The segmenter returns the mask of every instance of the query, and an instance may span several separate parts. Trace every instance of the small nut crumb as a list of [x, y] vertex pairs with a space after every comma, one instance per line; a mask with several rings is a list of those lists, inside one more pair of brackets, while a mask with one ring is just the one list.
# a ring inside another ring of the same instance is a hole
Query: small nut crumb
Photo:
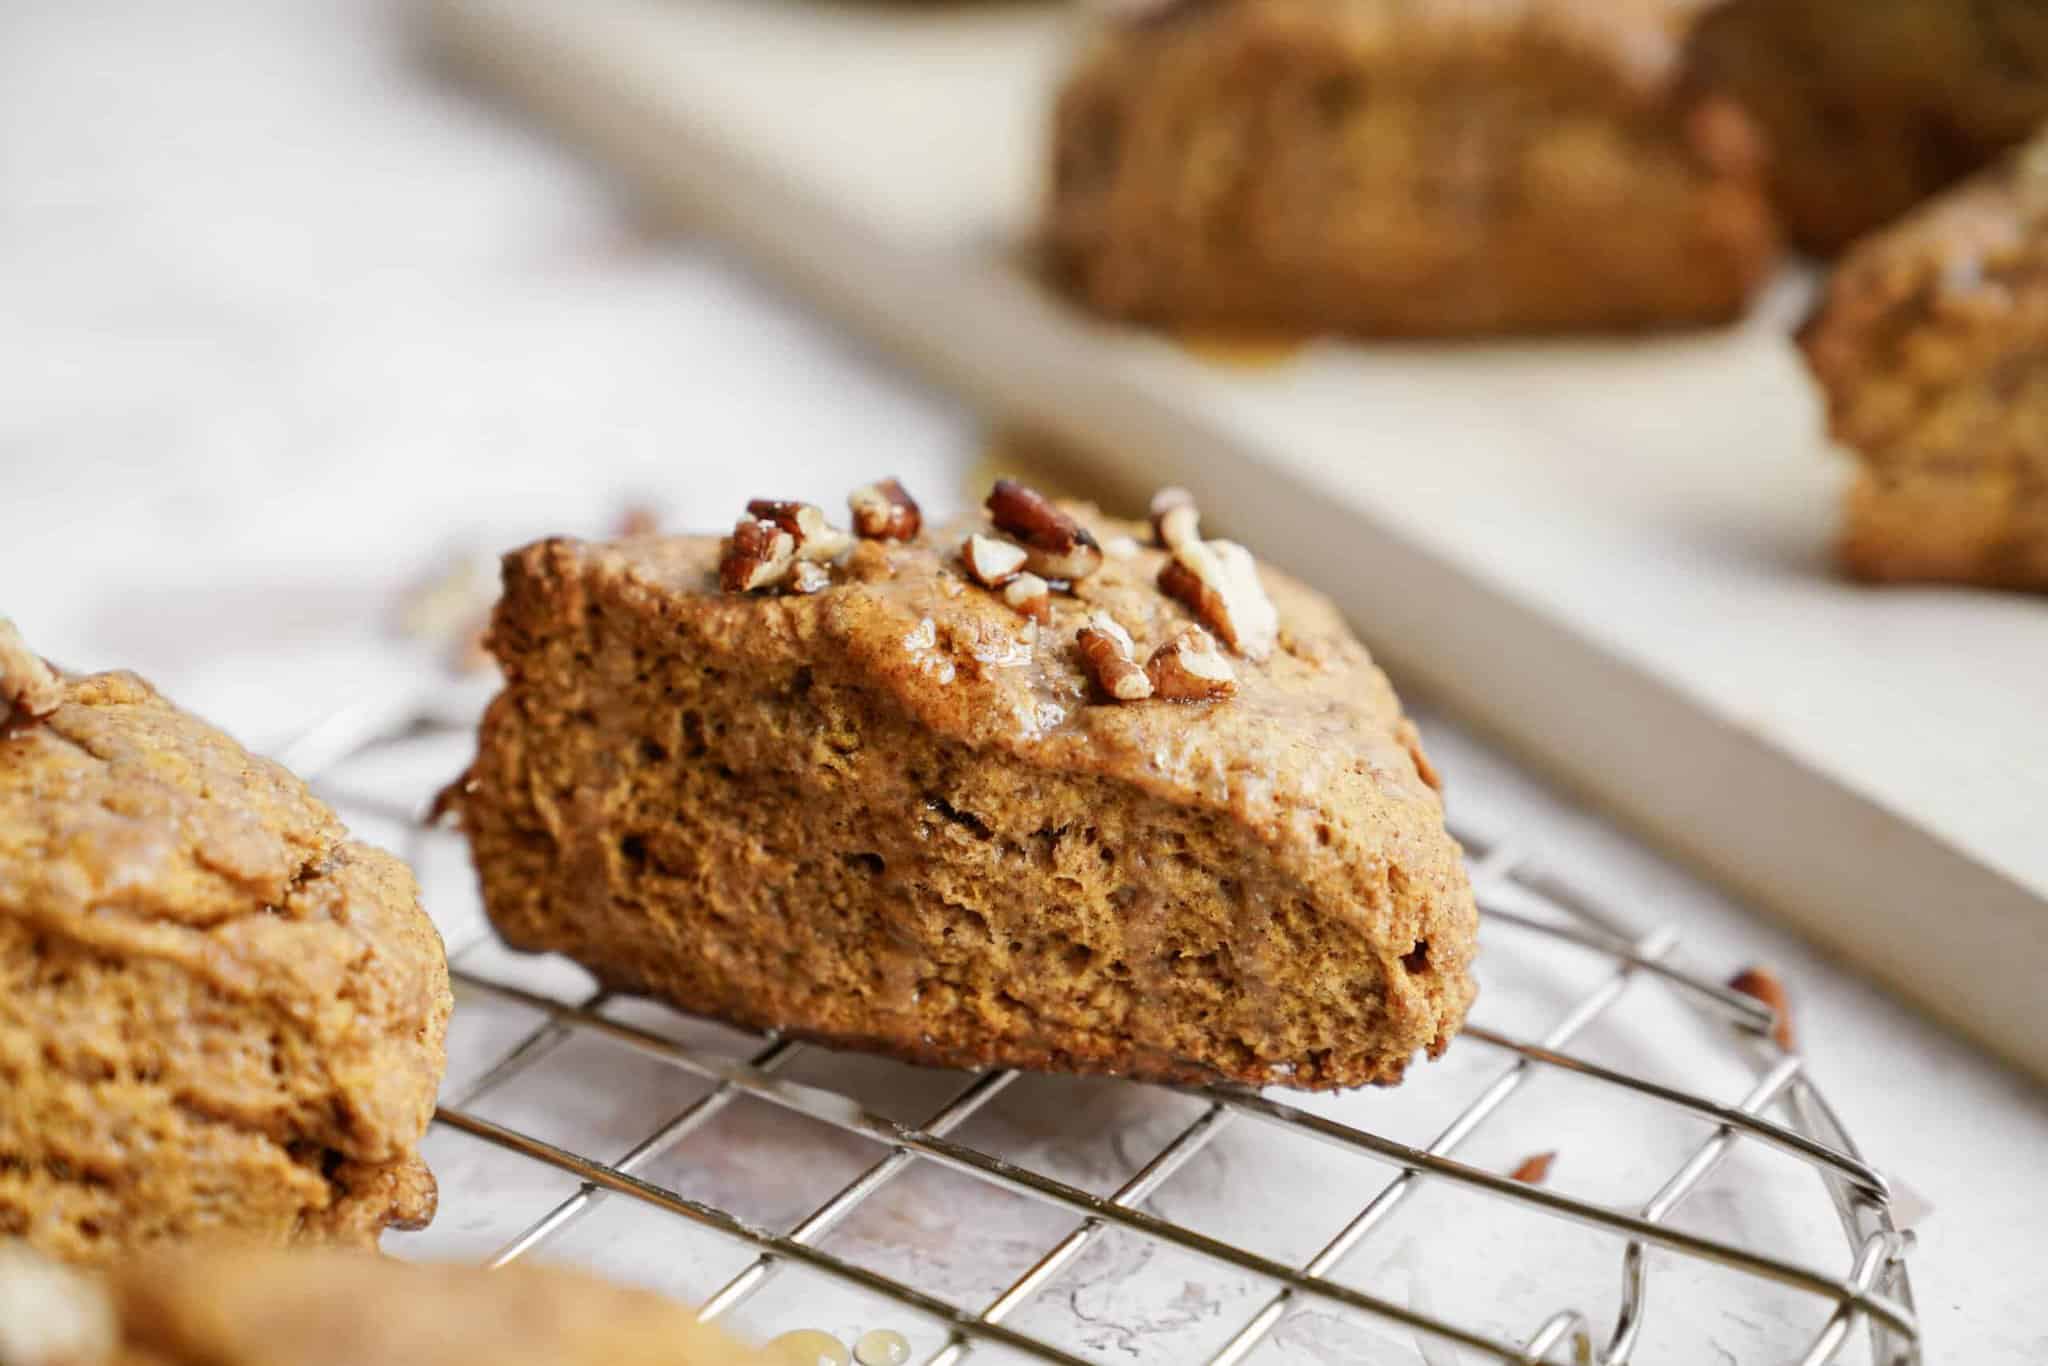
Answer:
[[1545, 1183], [1558, 1155], [1556, 1151], [1552, 1151], [1533, 1155], [1523, 1160], [1510, 1174], [1510, 1179], [1532, 1185], [1541, 1185]]
[[758, 518], [745, 518], [736, 523], [733, 533], [724, 544], [719, 569], [721, 587], [728, 592], [747, 592], [780, 584], [796, 561], [797, 547], [795, 537], [772, 521]]
[[17, 720], [39, 720], [53, 713], [64, 701], [63, 682], [51, 667], [28, 647], [11, 619], [0, 617], [0, 725]]
[[921, 509], [894, 476], [855, 490], [848, 499], [855, 533], [861, 538], [905, 541], [917, 537], [922, 525]]
[[1150, 519], [1155, 539], [1159, 545], [1172, 549], [1189, 542], [1199, 540], [1199, 514], [1193, 495], [1183, 487], [1169, 486], [1158, 491], [1150, 502]]
[[1117, 701], [1143, 700], [1152, 696], [1153, 682], [1135, 661], [1135, 645], [1126, 631], [1111, 617], [1097, 611], [1077, 633], [1076, 643], [1094, 679], [1104, 692]]
[[1044, 578], [1074, 582], [1094, 573], [1102, 563], [1102, 551], [1092, 534], [1045, 496], [1013, 480], [999, 478], [985, 504], [996, 527], [1020, 541], [1028, 552], [1026, 568]]
[[1138, 554], [1142, 547], [1136, 539], [1127, 535], [1116, 535], [1103, 542], [1103, 553], [1109, 558], [1121, 560], [1131, 558]]
[[1278, 636], [1278, 617], [1262, 586], [1250, 553], [1234, 542], [1189, 540], [1175, 547], [1171, 558], [1158, 575], [1159, 588], [1184, 603], [1239, 654], [1258, 661], [1269, 655]]
[[1174, 700], [1207, 700], [1233, 696], [1237, 687], [1234, 670], [1218, 649], [1213, 638], [1199, 627], [1190, 625], [1160, 646], [1147, 661], [1145, 670], [1156, 696]]
[[800, 560], [795, 564], [788, 577], [787, 585], [790, 591], [797, 594], [806, 595], [818, 592], [830, 586], [832, 582], [831, 572], [824, 564]]
[[751, 517], [771, 522], [793, 538], [798, 558], [809, 561], [832, 560], [852, 546], [853, 538], [843, 530], [831, 526], [822, 508], [811, 504], [791, 501], [756, 499], [748, 502], [747, 511]]
[[643, 502], [632, 502], [622, 508], [614, 525], [614, 535], [619, 538], [631, 538], [655, 534], [659, 529], [660, 517], [653, 507]]
[[973, 534], [961, 546], [961, 557], [971, 577], [987, 588], [1001, 588], [1017, 577], [1027, 562], [1027, 553], [1024, 548], [989, 536]]
[[1729, 980], [1728, 985], [1732, 990], [1751, 996], [1770, 1008], [1776, 1016], [1771, 1036], [1780, 1047], [1788, 1052], [1796, 1051], [1796, 1038], [1792, 1022], [1788, 996], [1781, 980], [1770, 968], [1753, 966], [1742, 970]]
[[1051, 600], [1049, 586], [1044, 579], [1034, 573], [1024, 572], [1016, 575], [1003, 590], [1004, 599], [1007, 604], [1023, 615], [1042, 624], [1050, 620], [1051, 612]]

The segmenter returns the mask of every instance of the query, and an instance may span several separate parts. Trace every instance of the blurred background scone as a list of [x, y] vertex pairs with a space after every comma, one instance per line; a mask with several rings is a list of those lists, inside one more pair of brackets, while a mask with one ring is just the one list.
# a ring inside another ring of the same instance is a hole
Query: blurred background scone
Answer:
[[1523, 0], [1480, 6], [1421, 0], [1184, 0], [1112, 27], [1071, 78], [1057, 105], [1047, 240], [1054, 271], [1090, 308], [1112, 317], [1181, 326], [1419, 336], [1638, 328], [1723, 321], [1737, 316], [1773, 261], [1776, 233], [1766, 200], [1761, 147], [1747, 118], [1721, 96], [1696, 94], [1680, 78], [1682, 41], [1699, 5], [1688, 0]]
[[2043, 138], [1854, 247], [1830, 280], [1824, 301], [1801, 337], [1808, 361], [1826, 396], [1832, 434], [1858, 456], [1863, 466], [1849, 497], [1841, 555], [1850, 572], [1869, 579], [1949, 581], [2048, 591], [2048, 138]]
[[2035, 0], [1733, 0], [1703, 18], [1694, 37], [1694, 63], [1700, 79], [1735, 96], [1765, 129], [1771, 146], [1773, 191], [1788, 232], [1800, 246], [1829, 255], [2025, 138], [2048, 116], [2048, 7]]
[[372, 1243], [387, 1225], [420, 1225], [433, 1214], [434, 1182], [414, 1150], [431, 1117], [451, 999], [443, 948], [403, 864], [350, 838], [338, 819], [293, 776], [169, 704], [131, 673], [62, 676], [26, 649], [10, 624], [0, 618], [0, 1170], [0, 1229], [68, 1261], [102, 1262], [135, 1245], [217, 1233], [271, 1242]]
[[762, 1358], [696, 1321], [691, 1310], [646, 1291], [624, 1288], [569, 1270], [520, 1265], [494, 1271], [476, 1267], [418, 1266], [337, 1250], [282, 1253], [241, 1247], [165, 1251], [116, 1265], [97, 1278], [41, 1262], [19, 1245], [0, 1244], [0, 1360], [11, 1366], [458, 1366], [462, 1363], [529, 1366], [761, 1366]]

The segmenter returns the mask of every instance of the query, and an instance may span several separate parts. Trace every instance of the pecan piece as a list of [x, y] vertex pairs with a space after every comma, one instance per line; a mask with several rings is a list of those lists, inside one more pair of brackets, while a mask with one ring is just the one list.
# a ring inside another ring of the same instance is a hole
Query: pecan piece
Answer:
[[772, 521], [758, 518], [745, 518], [736, 523], [733, 533], [724, 544], [719, 569], [721, 587], [727, 592], [746, 592], [773, 586], [781, 582], [796, 561], [797, 547], [795, 537]]
[[1001, 588], [1016, 578], [1025, 567], [1028, 555], [1024, 548], [993, 537], [975, 534], [969, 536], [960, 549], [962, 561], [971, 577], [987, 588]]
[[1199, 540], [1199, 514], [1194, 498], [1188, 490], [1178, 487], [1167, 487], [1158, 491], [1151, 501], [1149, 512], [1155, 540], [1162, 546], [1172, 550], [1188, 542]]
[[1089, 531], [1045, 496], [1011, 479], [998, 479], [985, 505], [996, 527], [1021, 542], [1029, 553], [1025, 567], [1044, 578], [1072, 582], [1086, 577], [1099, 569], [1103, 558], [1101, 548]]
[[748, 502], [747, 511], [751, 517], [772, 522], [793, 538], [798, 558], [809, 561], [831, 560], [851, 547], [853, 538], [843, 531], [830, 525], [822, 508], [811, 504], [792, 501], [757, 499]]
[[47, 662], [30, 650], [11, 620], [0, 616], [0, 726], [12, 721], [40, 720], [55, 711], [64, 699], [63, 682]]
[[1050, 621], [1051, 611], [1050, 588], [1046, 581], [1036, 574], [1025, 572], [1016, 575], [1002, 591], [1006, 603], [1021, 614], [1042, 624]]
[[1238, 653], [1256, 661], [1269, 655], [1278, 636], [1277, 614], [1263, 588], [1250, 553], [1234, 542], [1193, 540], [1178, 545], [1157, 578], [1160, 589], [1185, 604]]
[[1556, 1150], [1533, 1155], [1523, 1160], [1510, 1174], [1510, 1179], [1532, 1185], [1541, 1185], [1545, 1183], [1558, 1155]]
[[1134, 642], [1122, 626], [1106, 614], [1097, 611], [1077, 633], [1076, 642], [1091, 675], [1101, 689], [1116, 701], [1144, 700], [1152, 695], [1153, 685], [1145, 670], [1136, 663]]
[[1786, 1052], [1796, 1051], [1796, 1039], [1792, 1023], [1788, 995], [1778, 975], [1767, 967], [1751, 966], [1737, 973], [1727, 984], [1732, 989], [1752, 997], [1774, 1011], [1775, 1019], [1771, 1037]]
[[848, 499], [855, 533], [861, 538], [905, 541], [915, 538], [922, 527], [921, 509], [894, 476], [855, 490]]
[[1188, 625], [1159, 647], [1146, 662], [1145, 670], [1157, 697], [1175, 700], [1210, 700], [1234, 695], [1237, 685], [1233, 669], [1218, 649], [1213, 638], [1198, 626]]

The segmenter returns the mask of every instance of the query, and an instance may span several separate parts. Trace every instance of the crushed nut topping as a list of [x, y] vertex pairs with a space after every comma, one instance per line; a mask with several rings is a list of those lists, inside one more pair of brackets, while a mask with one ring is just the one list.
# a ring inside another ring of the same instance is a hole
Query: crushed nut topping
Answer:
[[1025, 548], [995, 538], [974, 533], [961, 546], [961, 558], [971, 577], [985, 587], [1000, 588], [1016, 578], [1024, 568], [1028, 557]]
[[1049, 584], [1037, 574], [1025, 572], [1016, 575], [1003, 590], [1004, 599], [1007, 604], [1023, 615], [1042, 624], [1049, 621], [1051, 614], [1051, 598]]
[[1172, 557], [1161, 570], [1157, 582], [1162, 591], [1186, 604], [1236, 652], [1257, 661], [1269, 655], [1278, 636], [1278, 616], [1263, 588], [1250, 553], [1234, 542], [1189, 540], [1175, 547]]
[[0, 726], [18, 720], [39, 720], [53, 713], [63, 701], [64, 691], [62, 681], [53, 669], [28, 647], [11, 620], [0, 616]]
[[719, 569], [721, 587], [727, 592], [746, 592], [774, 586], [782, 581], [796, 561], [797, 545], [795, 537], [772, 521], [758, 518], [745, 518], [737, 522], [731, 535], [724, 544]]
[[1792, 1022], [1788, 995], [1782, 982], [1775, 972], [1765, 966], [1751, 966], [1736, 974], [1727, 984], [1731, 989], [1754, 998], [1771, 1009], [1776, 1016], [1771, 1038], [1786, 1052], [1796, 1051], [1796, 1039]]
[[771, 522], [794, 539], [797, 557], [807, 561], [832, 560], [852, 546], [853, 538], [844, 531], [830, 525], [822, 508], [811, 504], [792, 501], [756, 499], [748, 502], [747, 511], [751, 517]]
[[1541, 1185], [1546, 1182], [1558, 1154], [1555, 1150], [1533, 1155], [1523, 1160], [1510, 1174], [1510, 1179], [1527, 1184]]
[[895, 477], [889, 477], [855, 490], [848, 499], [855, 533], [861, 538], [906, 541], [917, 537], [922, 525], [921, 509]]
[[1026, 567], [1043, 578], [1074, 582], [1094, 573], [1102, 564], [1102, 551], [1092, 534], [1045, 496], [1013, 480], [999, 478], [985, 504], [996, 527], [1020, 541], [1029, 552]]
[[1178, 487], [1167, 487], [1158, 491], [1151, 501], [1149, 513], [1155, 539], [1161, 546], [1172, 549], [1199, 539], [1199, 514], [1194, 498], [1188, 490]]
[[832, 582], [831, 571], [824, 565], [816, 562], [799, 560], [787, 576], [787, 587], [794, 593], [806, 595], [818, 592], [830, 586]]
[[1113, 559], [1128, 559], [1138, 554], [1142, 547], [1136, 539], [1127, 535], [1117, 535], [1109, 538], [1103, 544], [1103, 549], [1106, 556]]
[[1234, 670], [1218, 649], [1213, 638], [1198, 626], [1188, 625], [1156, 650], [1144, 666], [1155, 696], [1173, 700], [1209, 700], [1234, 696], [1237, 687]]
[[1153, 685], [1145, 670], [1136, 663], [1134, 642], [1122, 626], [1106, 614], [1097, 611], [1077, 633], [1076, 642], [1091, 675], [1104, 692], [1117, 701], [1144, 700], [1152, 695]]

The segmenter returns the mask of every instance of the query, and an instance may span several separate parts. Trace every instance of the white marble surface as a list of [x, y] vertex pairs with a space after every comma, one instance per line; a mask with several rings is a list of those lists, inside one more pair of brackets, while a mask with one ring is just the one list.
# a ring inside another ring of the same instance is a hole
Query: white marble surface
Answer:
[[[47, 652], [81, 666], [133, 665], [258, 744], [277, 744], [329, 708], [413, 675], [423, 661], [386, 632], [395, 590], [452, 545], [499, 546], [543, 530], [601, 528], [626, 497], [648, 498], [678, 523], [711, 523], [768, 488], [830, 493], [887, 468], [939, 503], [956, 498], [980, 444], [968, 416], [895, 378], [707, 251], [647, 237], [600, 180], [418, 68], [393, 10], [368, 3], [125, 6], [16, 1], [0, 9], [0, 601]], [[1544, 789], [1441, 719], [1432, 740], [1465, 815], [1530, 831], [1626, 905], [1682, 921], [1702, 963], [1776, 962], [1794, 987], [1813, 1068], [1873, 1159], [1933, 1202], [1913, 1267], [1934, 1361], [2048, 1361], [2048, 1100]], [[1186, 1261], [1108, 1239], [1028, 1323], [1106, 1360], [1179, 1361], [1225, 1334], [1254, 1291]], [[1546, 1276], [1586, 1276], [1588, 1300], [1612, 1294], [1612, 1257], [1525, 1263], [1535, 1235], [1496, 1213], [1443, 1210], [1367, 1250], [1345, 1273], [1356, 1284], [1525, 1333]], [[933, 1177], [845, 1230], [832, 1245], [972, 1302], [1065, 1224]], [[1242, 1131], [1160, 1197], [1156, 1207], [1288, 1256], [1309, 1253], [1358, 1179]], [[1032, 1081], [980, 1139], [1018, 1143], [1100, 1186], [1170, 1132], [1175, 1105], [1098, 1087]], [[1577, 1192], [1638, 1201], [1650, 1176], [1564, 1089], [1518, 1099], [1514, 1126], [1469, 1150], [1472, 1160], [1508, 1166], [1533, 1147], [1562, 1148], [1558, 1181]], [[562, 1250], [683, 1292], [706, 1293], [740, 1258], [615, 1203]], [[1659, 1306], [1686, 1327], [1647, 1359], [1692, 1362], [1772, 1360], [1786, 1334], [1778, 1300], [1708, 1310], [1728, 1287], [1664, 1280]], [[437, 1137], [451, 1203], [426, 1252], [479, 1253], [545, 1206], [522, 1174], [477, 1164]], [[562, 1085], [585, 1079], [572, 1117], [514, 1087], [502, 1104], [535, 1122], [588, 1125], [580, 1140], [624, 1144], [641, 1118], [621, 1097], [673, 1106], [681, 1095], [563, 1060]], [[678, 1170], [730, 1195], [796, 1139], [751, 1111], [699, 1138]], [[1321, 1315], [1302, 1317], [1268, 1348], [1263, 1361], [1417, 1361], [1413, 1342]], [[1387, 1128], [1421, 1130], [1487, 1060], [1460, 1047], [1418, 1086], [1350, 1101]], [[795, 1276], [748, 1310], [750, 1327], [849, 1326], [857, 1310]], [[1687, 1042], [1652, 1002], [1586, 1045], [1607, 1059], [1655, 1067]], [[932, 1105], [947, 1079], [847, 1064], [833, 1076], [882, 1107]], [[1543, 992], [1497, 954], [1482, 1018], [1533, 1033]], [[1788, 1240], [1810, 1221], [1724, 1190], [1697, 1217]], [[794, 1182], [755, 1216], [786, 1223], [816, 1191]], [[858, 1146], [818, 1139], [819, 1182], [841, 1175]], [[965, 1209], [998, 1231], [964, 1240], [929, 1220]], [[458, 1037], [458, 1072], [495, 1022], [477, 1008]], [[1050, 1132], [1029, 1122], [1057, 1105], [1090, 1122]], [[460, 892], [443, 891], [435, 908], [456, 929]]]

